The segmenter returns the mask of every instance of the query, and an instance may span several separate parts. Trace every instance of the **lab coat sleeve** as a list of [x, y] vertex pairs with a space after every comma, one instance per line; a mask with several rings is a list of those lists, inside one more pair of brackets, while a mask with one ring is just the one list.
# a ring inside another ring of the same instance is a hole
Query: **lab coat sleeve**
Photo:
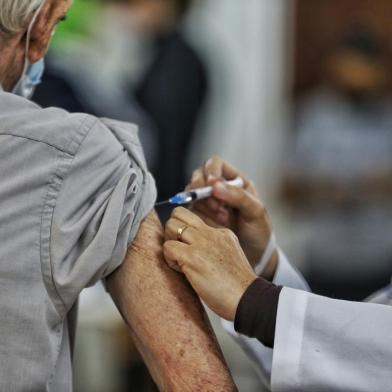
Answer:
[[271, 382], [273, 392], [299, 391], [303, 392], [328, 391], [384, 392], [392, 390], [392, 349], [391, 338], [392, 310], [390, 306], [384, 305], [351, 302], [326, 298], [290, 288], [284, 288], [280, 296], [276, 329]]
[[[251, 359], [258, 374], [264, 385], [268, 388], [270, 388], [270, 380], [272, 365], [273, 350], [263, 345], [256, 339], [247, 337], [236, 332], [234, 328], [234, 324], [225, 320], [222, 320], [222, 324], [224, 328], [242, 348]], [[291, 265], [283, 251], [279, 249], [278, 253], [279, 255], [278, 265], [273, 282], [277, 285], [285, 286], [308, 291], [309, 288], [306, 282], [300, 273]]]
[[284, 252], [280, 249], [278, 249], [278, 253], [279, 257], [277, 269], [274, 276], [273, 283], [279, 286], [283, 286], [305, 291], [311, 291], [307, 283], [299, 271], [289, 262], [287, 257]]

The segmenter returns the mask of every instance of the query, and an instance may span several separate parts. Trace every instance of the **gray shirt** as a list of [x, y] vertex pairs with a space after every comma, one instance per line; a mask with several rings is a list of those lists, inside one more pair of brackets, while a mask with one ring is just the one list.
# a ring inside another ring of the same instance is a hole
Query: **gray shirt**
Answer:
[[109, 275], [123, 262], [129, 242], [135, 237], [141, 222], [153, 207], [156, 195], [154, 182], [147, 169], [135, 126], [82, 114], [71, 114], [56, 108], [43, 109], [20, 97], [0, 91], [0, 347], [0, 391], [53, 391], [60, 392], [72, 390], [72, 371], [71, 366], [72, 338], [75, 327], [75, 305], [82, 290]]

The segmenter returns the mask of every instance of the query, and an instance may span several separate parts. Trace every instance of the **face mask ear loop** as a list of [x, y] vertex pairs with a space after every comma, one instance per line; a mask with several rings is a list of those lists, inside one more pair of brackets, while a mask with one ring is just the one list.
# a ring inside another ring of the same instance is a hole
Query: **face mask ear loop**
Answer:
[[45, 3], [45, 0], [44, 0], [35, 12], [29, 25], [26, 34], [25, 57], [24, 66], [22, 75], [24, 75], [26, 72], [29, 65], [28, 54], [30, 43], [31, 32], [34, 25]]

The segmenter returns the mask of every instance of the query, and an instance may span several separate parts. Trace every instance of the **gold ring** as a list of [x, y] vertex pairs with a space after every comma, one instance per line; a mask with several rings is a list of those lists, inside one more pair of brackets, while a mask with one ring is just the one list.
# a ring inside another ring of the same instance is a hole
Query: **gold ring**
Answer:
[[185, 226], [181, 227], [177, 230], [177, 237], [178, 241], [182, 241], [182, 238], [183, 234], [188, 227], [186, 224]]

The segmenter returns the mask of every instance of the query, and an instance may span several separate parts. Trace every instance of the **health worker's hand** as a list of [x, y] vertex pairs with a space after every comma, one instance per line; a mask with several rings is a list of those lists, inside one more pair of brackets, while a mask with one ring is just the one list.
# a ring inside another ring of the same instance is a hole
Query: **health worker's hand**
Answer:
[[[239, 171], [219, 157], [213, 157], [206, 162], [204, 166], [194, 171], [188, 189], [192, 189], [207, 186], [213, 186], [213, 197], [194, 203], [192, 210], [209, 225], [213, 227], [229, 228], [236, 234], [243, 250], [252, 267], [255, 267], [262, 257], [271, 237], [272, 230], [266, 209], [258, 197], [254, 184], [239, 173]], [[278, 257], [276, 249], [262, 274], [264, 278], [271, 280], [275, 273]], [[239, 176], [244, 179], [245, 187], [241, 189], [224, 184], [224, 181], [234, 179]]]
[[234, 233], [227, 229], [216, 229], [206, 224], [196, 215], [187, 209], [180, 207], [174, 210], [171, 217], [166, 224], [165, 231], [164, 255], [167, 263], [172, 268], [183, 273], [202, 300], [216, 313], [221, 317], [231, 321], [235, 319], [236, 310], [240, 300], [245, 291], [257, 277], [249, 263]]

